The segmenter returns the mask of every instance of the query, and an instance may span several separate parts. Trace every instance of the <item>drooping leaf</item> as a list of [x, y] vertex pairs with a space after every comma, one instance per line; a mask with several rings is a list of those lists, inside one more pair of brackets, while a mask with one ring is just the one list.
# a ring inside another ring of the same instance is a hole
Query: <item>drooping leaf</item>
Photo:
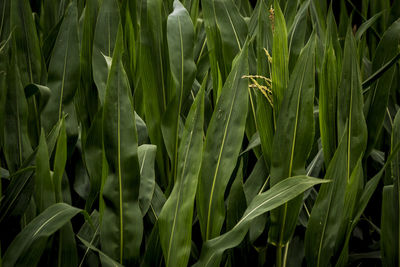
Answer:
[[307, 176], [298, 176], [283, 180], [269, 190], [255, 197], [249, 205], [238, 223], [228, 232], [222, 235], [207, 241], [203, 246], [200, 258], [199, 259], [195, 266], [218, 266], [220, 262], [222, 253], [227, 249], [237, 246], [246, 235], [250, 222], [260, 215], [266, 212], [274, 209], [294, 198], [309, 188], [320, 183], [325, 183], [329, 181], [309, 177]]
[[12, 174], [9, 178], [11, 181], [4, 193], [1, 203], [0, 208], [0, 223], [11, 217], [22, 215], [25, 211], [32, 195], [34, 188], [33, 189], [34, 183], [32, 178], [34, 171], [34, 167], [29, 167], [20, 169]]
[[[69, 221], [73, 217], [78, 214], [81, 210], [64, 203], [56, 203], [48, 208], [29, 223], [16, 237], [7, 249], [2, 260], [3, 266], [14, 266], [19, 257], [25, 253], [35, 241], [41, 238], [47, 238], [53, 234]], [[42, 255], [36, 255], [36, 257], [40, 257]]]

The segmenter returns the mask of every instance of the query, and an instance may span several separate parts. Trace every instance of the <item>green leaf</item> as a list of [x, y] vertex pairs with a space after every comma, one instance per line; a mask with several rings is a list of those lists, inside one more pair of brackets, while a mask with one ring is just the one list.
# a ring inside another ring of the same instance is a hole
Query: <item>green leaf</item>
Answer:
[[38, 149], [36, 156], [36, 161], [35, 184], [35, 200], [38, 212], [40, 213], [50, 206], [55, 203], [56, 197], [55, 193], [55, 189], [52, 178], [50, 173], [50, 169], [48, 149], [44, 133], [42, 129]]
[[[54, 186], [55, 198], [57, 202], [66, 202], [70, 204], [71, 200], [69, 185], [68, 180], [65, 184], [65, 179], [66, 175], [65, 170], [67, 159], [67, 138], [65, 122], [63, 116], [61, 124], [61, 127], [57, 143], [54, 159], [54, 169], [53, 178]], [[58, 247], [59, 251], [57, 261], [59, 266], [76, 266], [78, 263], [78, 256], [77, 254], [75, 238], [71, 222], [67, 222], [63, 227], [61, 227], [59, 232]]]
[[0, 6], [0, 31], [0, 43], [3, 43], [3, 41], [7, 40], [10, 34], [10, 29], [11, 31], [10, 24], [10, 11], [11, 1], [9, 0], [4, 0]]
[[[312, 35], [307, 44], [302, 51], [291, 76], [288, 87], [285, 93], [277, 122], [276, 131], [273, 142], [272, 151], [271, 172], [271, 187], [282, 180], [292, 176], [305, 175], [305, 166], [307, 158], [311, 150], [314, 137], [314, 124], [313, 109], [315, 85], [315, 35]], [[290, 239], [294, 231], [302, 202], [301, 195], [299, 197], [280, 208], [275, 211], [271, 212], [271, 226], [268, 237], [269, 241], [279, 247], [285, 245]]]
[[[351, 219], [352, 215], [352, 207], [357, 200], [357, 193], [359, 186], [357, 182], [353, 182], [354, 179], [360, 179], [359, 167], [355, 167], [363, 155], [366, 143], [367, 133], [365, 121], [363, 114], [363, 101], [361, 89], [360, 73], [357, 61], [355, 42], [351, 29], [349, 27], [346, 38], [344, 52], [344, 57], [341, 81], [338, 91], [338, 136], [342, 137], [339, 147], [329, 165], [325, 177], [334, 180], [332, 184], [321, 186], [318, 196], [311, 213], [306, 233], [305, 246], [307, 262], [315, 266], [325, 266], [330, 262], [331, 257], [337, 253], [338, 247], [344, 238], [346, 232], [342, 229]], [[344, 208], [345, 200], [349, 201], [347, 208]], [[352, 172], [356, 172], [355, 177], [352, 177]]]
[[183, 103], [190, 94], [195, 77], [196, 71], [196, 67], [193, 54], [194, 46], [194, 29], [189, 14], [184, 7], [179, 1], [174, 0], [174, 11], [168, 16], [167, 25], [167, 35], [169, 54], [169, 60], [172, 76], [174, 80], [176, 89], [172, 101], [168, 103], [167, 109], [162, 118], [162, 123], [161, 127], [163, 134], [165, 144], [172, 163], [172, 173], [175, 182], [177, 177], [178, 153], [180, 126], [180, 121]]
[[[275, 119], [273, 113], [273, 108], [264, 95], [260, 91], [256, 95], [257, 108], [256, 109], [256, 121], [257, 127], [260, 137], [261, 147], [264, 159], [268, 168], [270, 167], [272, 148], [273, 137], [275, 130]], [[258, 26], [257, 43], [257, 70], [258, 74], [263, 75], [271, 76], [271, 67], [265, 52], [264, 49], [271, 52], [272, 48], [273, 32], [272, 34], [271, 22], [266, 11], [267, 7], [263, 0], [260, 4], [258, 18], [259, 22]]]
[[329, 181], [305, 176], [296, 176], [282, 181], [277, 184], [267, 191], [255, 197], [248, 206], [240, 220], [230, 231], [213, 239], [207, 241], [203, 246], [200, 258], [199, 259], [195, 266], [201, 266], [205, 267], [212, 266], [218, 266], [223, 252], [227, 249], [235, 247], [242, 241], [246, 234], [250, 223], [254, 219], [264, 213], [274, 209], [294, 198], [316, 184], [325, 183]]
[[[64, 225], [73, 217], [78, 214], [81, 210], [64, 203], [56, 203], [48, 208], [29, 223], [14, 239], [7, 249], [2, 260], [3, 266], [13, 266], [16, 262], [27, 250], [32, 249], [31, 246], [35, 241], [41, 238], [47, 238], [52, 235]], [[36, 257], [40, 257], [42, 255], [36, 255]]]
[[104, 190], [103, 195], [105, 203], [105, 207], [101, 231], [101, 243], [103, 251], [122, 264], [132, 264], [138, 260], [143, 229], [143, 225], [139, 202], [140, 170], [137, 151], [137, 136], [131, 92], [128, 79], [122, 63], [123, 43], [122, 35], [123, 33], [121, 24], [118, 31], [111, 69], [108, 77], [106, 95], [103, 113], [103, 123], [104, 145], [107, 161], [109, 165], [109, 174], [104, 186]]
[[156, 153], [157, 146], [145, 144], [138, 147], [138, 156], [140, 167], [140, 173], [141, 177], [140, 180], [139, 199], [139, 203], [143, 217], [146, 214], [150, 206], [152, 198], [154, 193], [155, 183], [155, 175], [154, 164]]
[[234, 62], [236, 62], [227, 80], [224, 85], [207, 130], [198, 189], [197, 202], [198, 213], [203, 240], [207, 240], [219, 235], [223, 224], [225, 215], [224, 200], [224, 194], [227, 184], [236, 164], [243, 138], [248, 106], [248, 101], [247, 80], [241, 77], [248, 74], [247, 48], [247, 44]]
[[[395, 154], [391, 163], [391, 171], [393, 182], [393, 189], [386, 189], [384, 188], [384, 192], [386, 191], [392, 190], [392, 196], [390, 200], [385, 203], [382, 203], [382, 224], [381, 222], [382, 235], [381, 239], [382, 245], [382, 254], [383, 264], [391, 262], [400, 263], [400, 241], [398, 238], [394, 238], [393, 243], [391, 242], [393, 237], [399, 237], [400, 231], [400, 226], [399, 222], [400, 218], [400, 177], [399, 152], [395, 153], [394, 149], [400, 144], [400, 112], [398, 111], [395, 117], [392, 130], [391, 141], [391, 154]], [[385, 194], [383, 195], [383, 200], [385, 200]], [[390, 192], [386, 193], [390, 195]], [[384, 218], [385, 215], [387, 219]], [[388, 242], [385, 241], [386, 238]]]
[[[374, 147], [382, 127], [385, 115], [392, 82], [395, 72], [395, 68], [393, 67], [388, 70], [372, 85], [372, 89], [368, 93], [367, 101], [368, 105], [366, 108], [366, 118], [368, 129], [368, 142], [367, 153], [369, 154]], [[372, 71], [375, 72], [382, 67], [394, 57], [399, 55], [400, 31], [400, 18], [390, 26], [383, 36], [377, 47], [375, 56], [372, 65]]]
[[18, 67], [20, 71], [22, 87], [30, 83], [40, 83], [42, 75], [42, 66], [41, 59], [42, 59], [38, 37], [32, 15], [32, 11], [28, 0], [20, 0], [18, 1], [11, 1], [10, 14], [10, 28], [13, 33], [13, 37], [14, 45], [16, 50], [14, 51], [17, 58]]
[[214, 14], [221, 37], [222, 45], [220, 48], [222, 50], [224, 61], [225, 66], [225, 70], [221, 69], [221, 71], [225, 71], [226, 75], [230, 71], [232, 66], [232, 62], [235, 57], [242, 49], [245, 43], [247, 35], [247, 25], [243, 18], [240, 14], [238, 9], [232, 0], [218, 0], [216, 1], [212, 1], [215, 9]]
[[141, 267], [145, 267], [162, 266], [163, 258], [163, 253], [160, 242], [159, 231], [158, 223], [155, 223], [152, 229], [149, 237], [147, 243], [145, 253], [143, 256], [143, 259], [140, 265]]
[[118, 28], [120, 21], [120, 14], [117, 0], [103, 0], [100, 7], [98, 14], [96, 26], [94, 34], [93, 45], [92, 58], [93, 78], [97, 88], [100, 102], [103, 106], [105, 100], [107, 79], [109, 72], [106, 60], [103, 56], [112, 57], [116, 43], [116, 39]]
[[224, 71], [224, 61], [221, 48], [222, 44], [220, 33], [217, 24], [215, 7], [214, 5], [215, 1], [209, 0], [201, 0], [202, 11], [204, 20], [204, 26], [206, 33], [206, 38], [204, 41], [204, 45], [206, 41], [209, 54], [210, 68], [213, 84], [213, 97], [215, 98], [215, 102], [218, 98], [218, 92], [219, 84], [223, 82], [220, 81], [221, 75], [220, 71], [221, 67]]
[[145, 118], [152, 118], [146, 121], [151, 143], [157, 145], [157, 152], [156, 161], [160, 176], [160, 183], [163, 187], [167, 187], [168, 183], [167, 170], [167, 156], [161, 130], [161, 116], [165, 113], [167, 105], [168, 97], [166, 85], [167, 85], [168, 75], [166, 67], [167, 65], [164, 48], [166, 48], [163, 31], [164, 27], [162, 16], [162, 0], [141, 1], [140, 38], [139, 71], [141, 79], [141, 84], [143, 93], [143, 97]]
[[26, 98], [28, 98], [35, 95], [38, 95], [38, 100], [39, 100], [37, 104], [38, 106], [38, 111], [41, 112], [47, 104], [51, 96], [51, 90], [46, 86], [41, 85], [37, 84], [28, 84], [24, 89], [25, 94]]
[[107, 255], [100, 250], [84, 239], [78, 236], [79, 240], [87, 247], [92, 250], [96, 252], [100, 255], [102, 266], [109, 267], [107, 266], [117, 267], [124, 266], [115, 261]]
[[231, 186], [227, 200], [226, 223], [227, 230], [231, 230], [235, 225], [241, 218], [242, 213], [243, 214], [247, 207], [246, 201], [246, 197], [244, 193], [243, 176], [243, 159], [241, 159], [236, 174], [236, 176]]
[[78, 22], [77, 8], [75, 2], [71, 2], [67, 10], [59, 31], [50, 61], [48, 75], [47, 85], [51, 90], [52, 94], [46, 106], [41, 115], [43, 127], [47, 133], [62, 117], [64, 112], [69, 113], [66, 120], [67, 132], [77, 134], [77, 124], [74, 106], [72, 101], [79, 83], [78, 77], [80, 72], [79, 59]]
[[4, 154], [8, 169], [12, 173], [14, 172], [22, 166], [23, 161], [27, 159], [32, 150], [28, 134], [28, 108], [20, 77], [15, 54], [14, 55], [11, 60], [10, 68], [7, 72], [7, 82], [5, 103], [5, 107], [6, 112], [4, 116], [4, 145], [3, 143]]
[[337, 101], [337, 90], [339, 77], [337, 57], [333, 42], [334, 30], [336, 26], [334, 21], [332, 9], [330, 9], [328, 13], [328, 22], [324, 53], [321, 70], [318, 74], [319, 90], [319, 120], [321, 140], [324, 154], [325, 165], [328, 166], [334, 154], [337, 147], [337, 132], [336, 123]]
[[[91, 246], [95, 247], [99, 245], [100, 241], [100, 216], [98, 211], [94, 210], [90, 216], [90, 220], [86, 220], [81, 227], [76, 235], [79, 240], [85, 240]], [[88, 246], [85, 245], [85, 247], [82, 247], [81, 251], [84, 252], [83, 256], [81, 257], [79, 267], [80, 267], [84, 264], [89, 265], [93, 258], [93, 253]], [[100, 260], [96, 259], [98, 264]]]
[[337, 116], [338, 138], [341, 138], [347, 128], [348, 149], [347, 156], [347, 163], [346, 167], [347, 173], [346, 177], [349, 179], [350, 175], [360, 156], [362, 156], [365, 150], [367, 138], [367, 130], [363, 110], [363, 98], [361, 84], [361, 77], [356, 55], [356, 49], [354, 37], [350, 28], [348, 28], [345, 42], [342, 72], [340, 85], [338, 89]]
[[284, 97], [285, 92], [287, 88], [289, 80], [289, 56], [287, 39], [287, 32], [285, 19], [281, 9], [277, 0], [274, 0], [274, 14], [273, 35], [272, 60], [272, 84], [273, 106], [274, 118], [277, 122], [280, 107]]
[[245, 195], [247, 204], [248, 203], [250, 203], [253, 198], [258, 194], [264, 190], [263, 185], [265, 188], [266, 182], [268, 179], [268, 169], [266, 168], [265, 163], [262, 158], [260, 158], [255, 165], [249, 176], [247, 178], [244, 184], [244, 188], [243, 188]]
[[11, 180], [1, 199], [0, 212], [0, 223], [12, 216], [22, 215], [25, 211], [29, 203], [32, 194], [34, 190], [34, 182], [32, 178], [34, 171], [34, 167], [29, 167], [25, 168], [22, 168], [10, 175], [9, 179]]
[[[81, 45], [80, 62], [80, 71], [81, 73], [79, 86], [77, 90], [75, 101], [78, 117], [81, 123], [83, 140], [83, 144], [86, 137], [87, 132], [89, 129], [98, 109], [98, 92], [92, 88], [93, 82], [93, 67], [92, 63], [93, 55], [93, 44], [99, 6], [100, 5], [98, 0], [90, 0], [86, 2], [84, 13], [82, 16], [84, 16]], [[97, 58], [97, 60], [101, 60], [101, 58]], [[106, 79], [107, 75], [103, 78]]]
[[171, 193], [161, 211], [158, 221], [161, 245], [164, 253], [164, 257], [166, 266], [186, 266], [189, 260], [191, 244], [192, 218], [193, 216], [194, 203], [201, 164], [203, 141], [204, 107], [204, 86], [202, 86], [196, 97], [187, 117], [183, 132], [178, 154], [177, 178]]
[[289, 63], [289, 69], [290, 73], [291, 73], [300, 54], [301, 50], [304, 46], [305, 37], [307, 28], [307, 12], [309, 7], [310, 1], [306, 1], [301, 4], [294, 18], [293, 24], [290, 26], [288, 34], [288, 41]]
[[[242, 158], [237, 169], [236, 176], [231, 186], [227, 200], [226, 225], [227, 231], [233, 229], [240, 220], [247, 207], [246, 199], [243, 188], [243, 158]], [[244, 242], [234, 249], [229, 252], [230, 261], [237, 266], [240, 265], [245, 265], [248, 260], [246, 256], [247, 252], [248, 254], [247, 244], [248, 243]]]
[[104, 167], [103, 164], [104, 151], [103, 146], [103, 111], [101, 108], [96, 115], [89, 130], [88, 129], [86, 141], [83, 146], [83, 155], [85, 164], [90, 181], [90, 192], [87, 200], [85, 210], [90, 211], [97, 198], [102, 194], [103, 172]]
[[345, 192], [344, 199], [344, 205], [342, 209], [343, 214], [341, 218], [337, 218], [338, 221], [342, 221], [337, 235], [335, 247], [335, 251], [340, 251], [344, 247], [346, 235], [350, 231], [352, 231], [351, 224], [352, 226], [354, 216], [357, 211], [356, 208], [357, 205], [361, 196], [364, 185], [364, 179], [362, 165], [361, 157], [360, 157], [351, 175], [348, 179]]
[[218, 83], [224, 83], [231, 70], [233, 60], [238, 53], [242, 50], [247, 36], [247, 25], [243, 18], [240, 14], [238, 8], [232, 0], [201, 0], [203, 14], [205, 22], [205, 28], [207, 35], [207, 45], [210, 52], [209, 56], [213, 81], [214, 101], [216, 102], [219, 97], [220, 93], [217, 89], [218, 87]]
[[394, 191], [394, 185], [388, 185], [383, 187], [382, 198], [381, 228], [381, 250], [382, 266], [398, 266], [399, 262], [399, 257], [398, 253], [399, 249], [399, 243], [398, 239], [399, 235], [399, 228], [398, 213], [398, 200], [396, 204], [396, 199], [395, 194], [399, 194]]
[[53, 179], [55, 191], [55, 195], [57, 202], [63, 202], [62, 191], [62, 181], [65, 169], [67, 158], [67, 140], [65, 123], [64, 119], [62, 119], [60, 132], [57, 140], [57, 144], [54, 158], [54, 162], [53, 171], [54, 169]]
[[360, 40], [363, 35], [377, 20], [383, 13], [384, 12], [380, 12], [374, 15], [366, 21], [361, 24], [357, 31], [355, 35], [355, 39], [358, 40]]

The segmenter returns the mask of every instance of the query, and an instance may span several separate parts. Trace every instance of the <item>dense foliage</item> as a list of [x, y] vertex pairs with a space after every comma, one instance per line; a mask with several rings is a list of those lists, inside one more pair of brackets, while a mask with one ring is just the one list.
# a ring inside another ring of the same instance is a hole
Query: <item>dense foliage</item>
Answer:
[[355, 5], [349, 0], [334, 1], [316, 0], [259, 0], [253, 5], [247, 0], [0, 0], [0, 266], [199, 266], [400, 266], [400, 117], [399, 112], [400, 0], [361, 1]]

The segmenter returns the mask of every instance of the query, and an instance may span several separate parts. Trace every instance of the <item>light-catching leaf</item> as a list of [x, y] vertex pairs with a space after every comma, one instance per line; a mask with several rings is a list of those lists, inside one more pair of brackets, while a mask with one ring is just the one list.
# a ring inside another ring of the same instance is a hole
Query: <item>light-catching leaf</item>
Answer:
[[123, 44], [122, 33], [123, 35], [121, 24], [118, 31], [111, 69], [108, 77], [106, 95], [103, 112], [103, 123], [104, 145], [107, 161], [109, 165], [109, 174], [105, 183], [103, 194], [105, 206], [101, 229], [101, 242], [102, 250], [108, 255], [122, 264], [132, 264], [138, 260], [139, 256], [143, 230], [143, 225], [142, 216], [139, 206], [140, 169], [137, 151], [137, 134], [131, 92], [128, 79], [122, 63]]
[[189, 112], [184, 128], [181, 142], [179, 148], [177, 178], [171, 193], [161, 211], [158, 221], [161, 245], [164, 253], [165, 266], [186, 266], [189, 260], [191, 244], [192, 218], [193, 217], [194, 203], [201, 163], [203, 142], [204, 104], [204, 84], [203, 84]]
[[197, 205], [199, 218], [203, 240], [207, 240], [219, 235], [225, 218], [224, 197], [225, 190], [230, 177], [234, 169], [240, 150], [243, 137], [248, 108], [248, 101], [247, 80], [241, 77], [248, 74], [247, 44], [236, 59], [236, 63], [233, 68], [224, 86], [207, 130], [197, 197]]

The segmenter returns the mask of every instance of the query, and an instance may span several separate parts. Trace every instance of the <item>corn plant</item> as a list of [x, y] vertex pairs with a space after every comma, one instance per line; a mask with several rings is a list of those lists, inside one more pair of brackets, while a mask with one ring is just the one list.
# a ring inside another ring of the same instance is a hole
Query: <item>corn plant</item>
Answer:
[[387, 0], [376, 1], [272, 0], [39, 0], [0, 0], [0, 266], [165, 266], [169, 267], [254, 266], [400, 266], [400, 114], [399, 110], [400, 2]]

